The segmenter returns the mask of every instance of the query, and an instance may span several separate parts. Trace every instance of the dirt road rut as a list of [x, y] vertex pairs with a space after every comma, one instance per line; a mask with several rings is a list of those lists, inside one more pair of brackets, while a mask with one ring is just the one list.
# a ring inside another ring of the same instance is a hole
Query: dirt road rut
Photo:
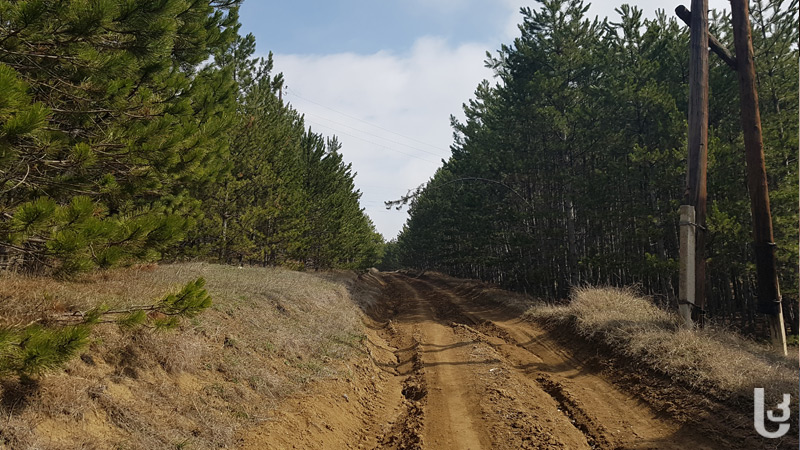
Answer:
[[[287, 413], [258, 434], [258, 442], [270, 441], [274, 448], [364, 448], [460, 450], [499, 449], [702, 449], [731, 448], [735, 446], [678, 423], [607, 381], [596, 367], [596, 358], [575, 358], [538, 325], [522, 319], [517, 311], [475, 300], [474, 295], [435, 277], [415, 278], [399, 273], [373, 275], [383, 287], [380, 300], [365, 311], [372, 321], [370, 332], [376, 341], [369, 352], [377, 374], [370, 374], [367, 389], [352, 388], [354, 394], [340, 393], [332, 386], [298, 401], [295, 413]], [[351, 395], [359, 395], [352, 405], [341, 402], [342, 395], [350, 401]], [[318, 411], [317, 423], [308, 419], [310, 409]], [[318, 401], [321, 395], [328, 403]]]

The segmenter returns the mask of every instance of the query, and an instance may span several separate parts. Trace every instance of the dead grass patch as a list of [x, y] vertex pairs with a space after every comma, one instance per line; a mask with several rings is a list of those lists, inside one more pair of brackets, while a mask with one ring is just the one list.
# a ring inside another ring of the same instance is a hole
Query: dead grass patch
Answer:
[[615, 288], [581, 288], [574, 291], [571, 303], [563, 306], [537, 306], [526, 312], [529, 318], [560, 325], [571, 324], [575, 331], [585, 338], [603, 343], [615, 353], [665, 375], [676, 382], [719, 399], [752, 406], [753, 387], [762, 387], [778, 397], [778, 393], [797, 393], [797, 348], [792, 349], [788, 358], [774, 353], [766, 346], [745, 338], [734, 332], [712, 326], [698, 330], [682, 329], [678, 315], [658, 308], [650, 301], [628, 290]]
[[64, 369], [41, 378], [36, 386], [24, 386], [12, 380], [0, 386], [0, 448], [125, 448], [130, 449], [235, 447], [237, 430], [268, 419], [277, 402], [319, 377], [337, 376], [347, 369], [343, 363], [362, 347], [363, 333], [356, 302], [369, 302], [370, 291], [358, 292], [358, 300], [353, 295], [356, 276], [351, 273], [300, 273], [277, 268], [242, 268], [196, 263], [158, 266], [150, 265], [93, 274], [74, 281], [57, 281], [45, 278], [5, 276], [0, 280], [0, 326], [21, 325], [69, 311], [85, 311], [103, 302], [115, 308], [147, 304], [201, 276], [207, 280], [206, 288], [215, 302], [210, 308], [173, 331], [159, 332], [148, 329], [128, 330], [112, 325], [97, 326], [85, 354], [68, 363]]

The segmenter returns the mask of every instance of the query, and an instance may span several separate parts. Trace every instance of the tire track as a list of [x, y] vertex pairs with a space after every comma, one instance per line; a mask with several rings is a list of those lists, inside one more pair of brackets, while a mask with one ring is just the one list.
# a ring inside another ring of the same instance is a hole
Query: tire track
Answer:
[[[401, 301], [397, 308], [398, 314], [390, 324], [398, 334], [415, 337], [419, 345], [419, 373], [427, 390], [420, 417], [423, 423], [423, 448], [439, 449], [590, 448], [584, 435], [569, 423], [569, 419], [557, 412], [558, 404], [543, 391], [512, 376], [514, 372], [508, 361], [487, 342], [487, 336], [478, 330], [492, 328], [491, 322], [474, 319], [449, 300], [449, 293], [432, 287], [425, 281], [392, 274], [386, 278], [395, 301]], [[538, 419], [545, 415], [554, 416], [542, 421]], [[407, 373], [401, 366], [398, 373]], [[405, 360], [400, 356], [400, 365]]]
[[[362, 306], [365, 316], [366, 350], [362, 358], [353, 362], [351, 374], [343, 379], [324, 380], [311, 395], [295, 398], [282, 414], [280, 429], [273, 434], [273, 425], [253, 438], [277, 448], [429, 450], [604, 449], [753, 449], [752, 441], [738, 438], [747, 431], [727, 429], [723, 419], [700, 417], [709, 426], [675, 420], [666, 412], [656, 411], [638, 396], [611, 382], [625, 376], [605, 370], [602, 350], [588, 347], [584, 341], [571, 342], [567, 331], [557, 335], [521, 318], [524, 305], [513, 300], [497, 302], [486, 295], [506, 295], [501, 292], [474, 282], [464, 282], [435, 275], [415, 279], [399, 273], [372, 273], [369, 278], [382, 287], [378, 301]], [[662, 392], [645, 377], [639, 377], [635, 389], [648, 391], [651, 397]]]
[[[483, 346], [495, 353], [495, 367], [483, 370], [503, 371], [504, 377], [491, 377], [484, 374], [472, 373], [463, 364], [460, 376], [473, 379], [471, 388], [474, 395], [461, 395], [474, 401], [473, 409], [481, 408], [481, 420], [472, 424], [491, 436], [491, 448], [539, 448], [553, 446], [568, 448], [625, 448], [706, 449], [719, 448], [720, 443], [670, 420], [604, 379], [592, 366], [591, 362], [578, 360], [534, 324], [520, 319], [519, 312], [475, 301], [477, 296], [454, 289], [435, 277], [413, 278], [398, 274], [386, 275], [395, 282], [408, 284], [418, 308], [423, 305], [431, 311], [433, 319], [441, 326], [448, 325], [459, 332], [461, 340], [477, 351]], [[435, 414], [429, 403], [426, 407], [426, 425], [430, 415]], [[512, 447], [503, 441], [520, 436]], [[430, 391], [440, 382], [428, 380]], [[459, 448], [455, 447], [427, 447], [425, 448]], [[449, 377], [460, 375], [450, 372]]]

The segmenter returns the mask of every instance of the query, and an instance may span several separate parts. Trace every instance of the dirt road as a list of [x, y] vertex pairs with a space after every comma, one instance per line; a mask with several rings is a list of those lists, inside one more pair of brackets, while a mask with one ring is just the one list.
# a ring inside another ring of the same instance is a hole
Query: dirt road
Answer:
[[734, 444], [675, 422], [606, 380], [596, 366], [596, 358], [575, 358], [541, 328], [519, 317], [519, 312], [480, 301], [437, 277], [416, 278], [394, 273], [375, 275], [382, 286], [380, 301], [365, 310], [371, 321], [368, 338], [373, 369], [357, 365], [346, 389], [336, 379], [290, 405], [274, 420], [246, 438], [244, 447], [258, 448], [259, 443], [269, 442], [272, 448], [367, 448], [460, 450], [471, 449], [688, 449], [735, 448]]

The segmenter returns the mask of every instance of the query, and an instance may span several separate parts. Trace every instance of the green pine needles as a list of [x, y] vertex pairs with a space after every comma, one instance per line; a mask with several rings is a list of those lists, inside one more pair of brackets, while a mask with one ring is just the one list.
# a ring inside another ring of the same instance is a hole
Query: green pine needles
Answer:
[[146, 208], [129, 214], [110, 217], [105, 206], [87, 196], [76, 196], [67, 205], [58, 205], [53, 198], [42, 197], [19, 206], [10, 221], [6, 222], [5, 230], [9, 244], [23, 251], [54, 269], [55, 274], [68, 274], [86, 271], [96, 267], [108, 268], [119, 264], [155, 258], [161, 250], [183, 235], [187, 220], [175, 215], [158, 215]]
[[172, 329], [178, 326], [181, 318], [191, 318], [211, 306], [212, 299], [204, 287], [205, 281], [202, 277], [186, 284], [179, 292], [168, 295], [155, 304], [128, 308], [121, 310], [112, 310], [102, 305], [80, 315], [73, 314], [64, 316], [58, 319], [55, 324], [33, 324], [23, 328], [0, 328], [0, 377], [15, 375], [21, 377], [31, 377], [57, 369], [72, 358], [88, 344], [92, 328], [100, 324], [115, 324], [128, 329], [144, 326], [156, 330]]
[[89, 325], [82, 324], [56, 328], [49, 328], [38, 325], [33, 325], [20, 330], [0, 329], [0, 377], [15, 374], [22, 377], [28, 377], [40, 374], [59, 367], [70, 359], [82, 348], [88, 343], [88, 339], [91, 329]]
[[203, 310], [211, 306], [211, 298], [204, 288], [205, 280], [201, 277], [194, 281], [189, 283], [177, 294], [171, 294], [167, 296], [156, 305], [154, 309], [166, 315], [174, 317], [193, 317]]
[[[541, 0], [535, 8], [522, 8], [519, 37], [488, 57], [499, 83], [482, 82], [464, 108], [465, 122], [453, 121], [455, 136], [452, 156], [419, 193], [410, 194], [410, 217], [397, 242], [387, 247], [387, 265], [439, 270], [456, 276], [485, 279], [540, 297], [566, 299], [574, 285], [636, 285], [666, 303], [678, 297], [679, 206], [685, 184], [688, 30], [675, 16], [662, 11], [650, 20], [635, 6], [622, 5], [612, 19], [600, 21], [587, 13], [588, 3], [580, 0]], [[713, 54], [710, 62], [710, 110], [708, 154], [707, 287], [709, 317], [754, 331], [755, 267], [752, 262], [751, 229], [735, 72]], [[797, 332], [798, 180], [798, 57], [797, 2], [753, 0], [751, 8], [764, 144], [782, 291], [785, 299], [787, 322]], [[730, 17], [712, 10], [709, 25], [722, 43], [732, 49]]]
[[228, 144], [224, 132], [233, 118], [236, 86], [229, 69], [203, 63], [232, 44], [238, 24], [236, 2], [169, 0], [163, 2], [106, 0], [92, 2], [41, 0], [24, 2], [0, 1], [0, 241], [4, 266], [31, 272], [54, 272], [67, 275], [96, 268], [160, 258], [165, 250], [182, 239], [198, 212], [200, 203], [193, 193], [201, 187], [217, 181], [226, 168], [224, 161]]
[[360, 207], [351, 169], [342, 159], [338, 144], [306, 129], [301, 115], [282, 101], [283, 76], [272, 72], [272, 58], [254, 58], [255, 38], [238, 36], [238, 1], [138, 0], [58, 1], [54, 0], [20, 1], [0, 0], [0, 263], [0, 268], [68, 276], [94, 269], [187, 256], [236, 263], [283, 264], [298, 268], [364, 268], [376, 262], [382, 240]]

